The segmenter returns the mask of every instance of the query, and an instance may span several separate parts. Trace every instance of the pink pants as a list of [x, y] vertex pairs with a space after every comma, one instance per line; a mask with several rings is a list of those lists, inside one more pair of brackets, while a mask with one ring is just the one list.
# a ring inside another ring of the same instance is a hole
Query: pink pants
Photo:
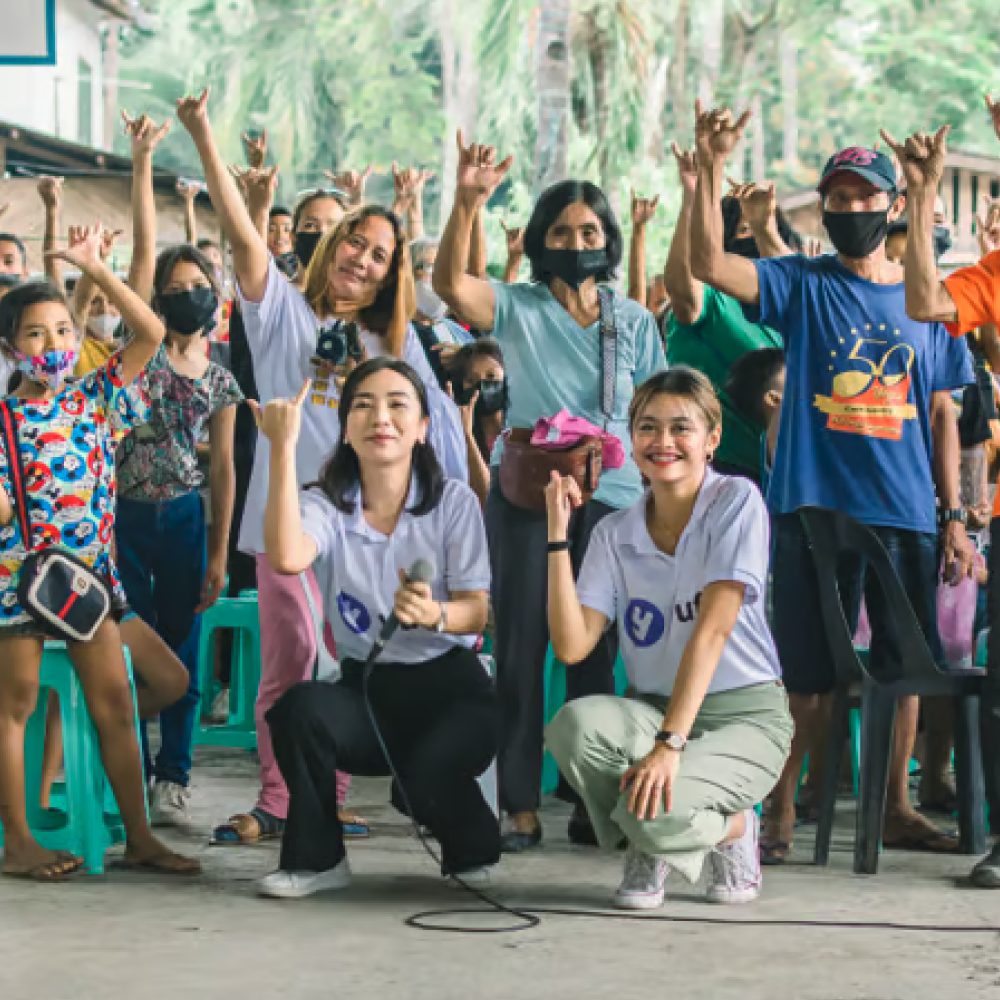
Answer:
[[[255, 715], [262, 784], [257, 806], [282, 820], [287, 817], [289, 795], [275, 758], [265, 714], [292, 686], [312, 678], [317, 652], [317, 639], [303, 583], [306, 579], [318, 607], [322, 608], [322, 600], [314, 574], [310, 570], [300, 576], [288, 576], [275, 573], [261, 554], [256, 559], [261, 638], [262, 676], [255, 709]], [[338, 803], [344, 803], [350, 784], [350, 776], [337, 772]]]

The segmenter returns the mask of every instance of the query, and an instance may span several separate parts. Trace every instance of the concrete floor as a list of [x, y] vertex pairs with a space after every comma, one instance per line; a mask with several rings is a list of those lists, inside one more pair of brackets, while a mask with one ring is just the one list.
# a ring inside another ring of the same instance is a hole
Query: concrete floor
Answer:
[[[233, 849], [205, 846], [211, 824], [251, 804], [256, 770], [243, 752], [213, 750], [198, 756], [193, 811], [201, 831], [196, 835], [170, 834], [170, 843], [199, 855], [207, 873], [195, 882], [130, 874], [109, 861], [108, 874], [44, 887], [0, 878], [0, 1000], [204, 1000], [347, 997], [512, 1000], [682, 996], [687, 1000], [971, 1000], [1000, 998], [1000, 934], [754, 926], [768, 920], [886, 921], [947, 926], [1000, 926], [1000, 893], [977, 891], [962, 884], [973, 860], [888, 853], [876, 879], [850, 874], [851, 809], [845, 805], [830, 869], [821, 872], [804, 864], [766, 872], [765, 896], [748, 908], [715, 908], [702, 903], [702, 888], [674, 882], [662, 916], [740, 921], [732, 927], [705, 924], [548, 917], [538, 929], [517, 934], [449, 935], [407, 929], [403, 919], [419, 910], [477, 905], [443, 883], [399, 816], [385, 805], [385, 782], [357, 782], [351, 803], [376, 824], [377, 836], [350, 849], [356, 884], [346, 892], [289, 904], [254, 896], [254, 880], [276, 866], [275, 845]], [[494, 887], [512, 905], [603, 908], [620, 875], [621, 859], [570, 846], [565, 839], [566, 806], [550, 802], [544, 810], [548, 838], [541, 850], [503, 862]], [[801, 835], [795, 860], [809, 860], [809, 840]]]

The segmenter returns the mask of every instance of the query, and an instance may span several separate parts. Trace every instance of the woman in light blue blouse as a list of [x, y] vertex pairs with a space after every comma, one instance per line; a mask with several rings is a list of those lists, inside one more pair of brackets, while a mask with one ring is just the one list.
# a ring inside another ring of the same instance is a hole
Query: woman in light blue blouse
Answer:
[[[461, 142], [455, 203], [442, 239], [433, 278], [434, 289], [458, 317], [476, 329], [491, 330], [502, 346], [509, 386], [508, 427], [526, 428], [565, 409], [618, 436], [628, 457], [622, 469], [604, 471], [594, 497], [575, 513], [568, 537], [574, 570], [579, 570], [593, 527], [608, 513], [634, 504], [641, 495], [641, 477], [628, 449], [627, 412], [636, 386], [667, 365], [652, 314], [637, 304], [612, 292], [616, 337], [614, 410], [609, 420], [602, 411], [599, 283], [612, 281], [622, 257], [622, 234], [604, 193], [588, 182], [565, 181], [550, 188], [539, 199], [525, 233], [525, 254], [531, 265], [531, 283], [508, 285], [480, 280], [465, 273], [474, 218], [506, 176], [511, 160], [497, 164], [495, 149], [474, 144], [466, 148]], [[494, 476], [485, 511], [492, 566], [496, 661], [503, 722], [500, 762], [501, 805], [511, 820], [502, 848], [510, 854], [536, 846], [543, 838], [538, 818], [542, 760], [543, 670], [549, 639], [546, 620], [547, 544], [545, 513], [515, 506], [500, 491], [497, 472], [504, 446], [501, 438], [492, 457]], [[612, 628], [583, 663], [567, 674], [567, 699], [613, 691], [613, 667], [617, 654], [617, 634]], [[593, 830], [579, 801], [570, 824], [570, 839], [580, 843], [594, 843]]]

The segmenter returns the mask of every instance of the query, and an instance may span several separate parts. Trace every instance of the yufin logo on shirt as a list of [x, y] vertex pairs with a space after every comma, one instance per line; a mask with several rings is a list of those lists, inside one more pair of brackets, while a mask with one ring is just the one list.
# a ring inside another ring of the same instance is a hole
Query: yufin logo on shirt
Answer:
[[629, 603], [625, 616], [625, 626], [627, 634], [636, 647], [645, 648], [653, 645], [662, 638], [665, 628], [664, 614], [653, 604], [641, 599], [634, 599]]
[[[856, 329], [850, 331], [856, 342], [846, 360], [853, 364], [833, 375], [831, 396], [816, 395], [814, 405], [828, 416], [827, 429], [888, 440], [901, 440], [904, 421], [917, 419], [916, 406], [909, 401], [912, 382], [910, 373], [915, 359], [915, 352], [909, 344], [896, 342], [890, 345], [890, 340], [900, 337], [899, 329], [890, 330], [882, 323], [877, 332], [882, 339], [863, 335]], [[837, 352], [833, 351], [830, 371], [836, 371], [838, 365]], [[869, 324], [864, 330], [872, 331]]]
[[350, 630], [359, 635], [367, 633], [371, 625], [371, 615], [365, 606], [356, 598], [345, 592], [341, 592], [338, 596], [337, 601], [340, 614], [344, 622]]

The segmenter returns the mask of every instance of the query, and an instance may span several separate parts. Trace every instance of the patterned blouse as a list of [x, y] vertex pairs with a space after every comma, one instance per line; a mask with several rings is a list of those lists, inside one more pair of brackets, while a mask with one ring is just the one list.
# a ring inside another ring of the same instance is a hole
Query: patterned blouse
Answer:
[[[123, 607], [125, 599], [111, 552], [116, 502], [115, 450], [118, 439], [146, 419], [147, 403], [142, 378], [126, 387], [120, 379], [121, 355], [117, 353], [103, 366], [81, 379], [69, 380], [51, 400], [32, 400], [8, 397], [3, 401], [14, 410], [31, 520], [33, 549], [62, 546], [93, 567], [111, 586], [115, 604]], [[15, 590], [26, 554], [17, 517], [0, 531], [0, 627], [31, 623], [32, 619], [19, 605]], [[0, 481], [14, 503], [9, 457], [0, 437]]]
[[146, 368], [146, 378], [151, 406], [149, 421], [128, 435], [121, 444], [118, 455], [119, 493], [124, 498], [152, 502], [170, 501], [195, 490], [202, 485], [204, 478], [198, 467], [196, 446], [209, 420], [217, 411], [241, 403], [244, 398], [233, 376], [222, 367], [210, 362], [202, 378], [193, 379], [175, 371], [168, 360], [165, 349], [161, 347]]

